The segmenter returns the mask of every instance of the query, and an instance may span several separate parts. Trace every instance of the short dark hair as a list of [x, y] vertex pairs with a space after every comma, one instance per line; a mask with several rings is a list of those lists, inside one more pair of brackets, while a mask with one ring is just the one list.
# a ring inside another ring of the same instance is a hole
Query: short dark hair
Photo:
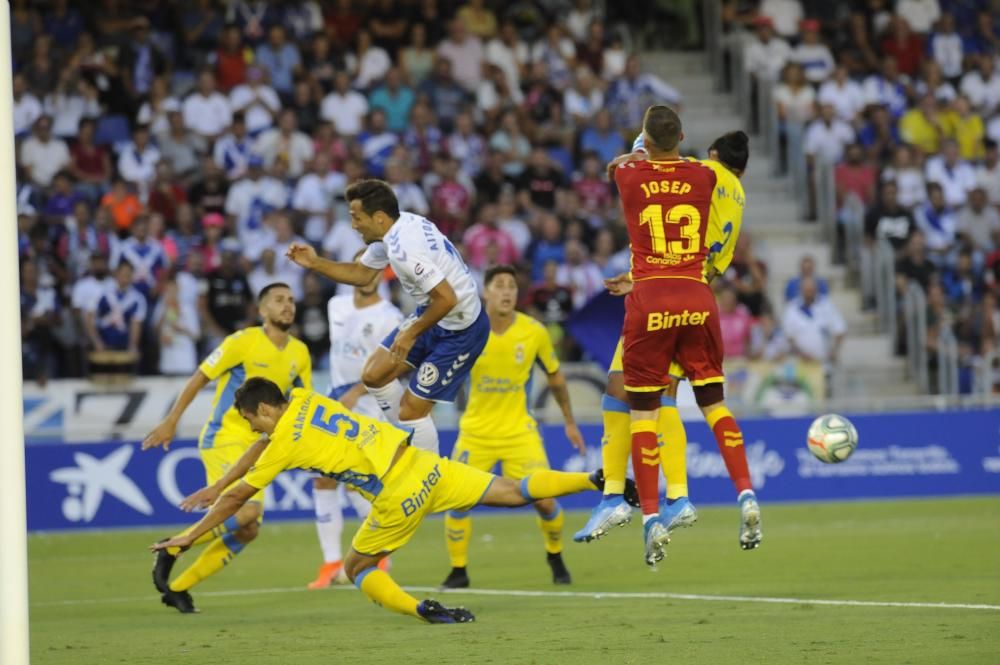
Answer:
[[659, 149], [667, 151], [675, 149], [679, 143], [682, 126], [680, 118], [674, 110], [664, 105], [653, 105], [648, 108], [645, 114], [643, 122], [643, 128], [647, 136]]
[[273, 406], [283, 406], [287, 401], [282, 391], [274, 382], [262, 377], [252, 377], [244, 382], [235, 392], [234, 406], [239, 413], [256, 413], [261, 403]]
[[387, 182], [376, 179], [363, 179], [349, 186], [345, 192], [346, 199], [349, 203], [355, 200], [359, 200], [363, 211], [368, 215], [372, 215], [380, 211], [384, 213], [393, 220], [399, 219], [399, 207], [397, 198], [392, 188]]
[[484, 275], [484, 286], [488, 286], [497, 275], [507, 274], [516, 279], [517, 275], [517, 271], [512, 265], [506, 264], [501, 264], [488, 268]]
[[749, 156], [749, 138], [742, 130], [729, 132], [717, 138], [708, 149], [718, 152], [719, 161], [728, 168], [741, 172], [745, 170]]
[[277, 288], [283, 288], [291, 290], [291, 287], [287, 284], [283, 282], [274, 282], [269, 284], [262, 288], [258, 295], [258, 302], [262, 302], [265, 297], [273, 290]]

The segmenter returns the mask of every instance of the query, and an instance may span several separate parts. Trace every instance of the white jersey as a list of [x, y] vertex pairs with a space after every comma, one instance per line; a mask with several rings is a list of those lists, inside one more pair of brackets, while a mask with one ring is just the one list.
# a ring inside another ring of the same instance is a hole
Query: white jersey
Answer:
[[[330, 367], [331, 389], [360, 382], [363, 368], [367, 359], [378, 347], [380, 343], [404, 319], [401, 313], [391, 302], [384, 300], [362, 308], [355, 307], [352, 295], [336, 295], [328, 301], [329, 332], [330, 336]], [[382, 412], [372, 395], [365, 394], [359, 400], [354, 410], [365, 415], [381, 417]]]
[[464, 330], [475, 322], [480, 314], [482, 306], [475, 280], [457, 250], [430, 220], [411, 213], [403, 212], [382, 240], [369, 245], [360, 260], [363, 265], [380, 270], [390, 265], [405, 291], [421, 308], [429, 304], [429, 291], [446, 279], [457, 296], [458, 303], [437, 324], [442, 328], [449, 330]]

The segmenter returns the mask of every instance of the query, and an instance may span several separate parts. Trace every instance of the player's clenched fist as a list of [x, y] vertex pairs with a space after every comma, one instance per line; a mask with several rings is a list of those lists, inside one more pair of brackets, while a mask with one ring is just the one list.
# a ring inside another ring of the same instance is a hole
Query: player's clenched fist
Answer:
[[308, 269], [312, 268], [317, 258], [317, 254], [314, 248], [308, 244], [300, 243], [291, 243], [286, 253], [286, 258], [303, 267]]

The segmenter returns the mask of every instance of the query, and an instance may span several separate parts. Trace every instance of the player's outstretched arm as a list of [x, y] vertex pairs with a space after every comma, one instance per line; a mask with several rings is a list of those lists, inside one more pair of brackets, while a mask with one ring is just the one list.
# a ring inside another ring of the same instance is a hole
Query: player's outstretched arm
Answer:
[[176, 400], [168, 415], [146, 436], [142, 443], [142, 450], [160, 446], [167, 450], [175, 434], [177, 425], [184, 412], [196, 396], [211, 380], [200, 369], [195, 371]]
[[218, 481], [199, 490], [186, 497], [180, 504], [180, 508], [186, 512], [211, 506], [218, 498], [225, 489], [233, 484], [244, 476], [256, 462], [269, 443], [269, 438], [263, 434]]
[[586, 455], [586, 445], [581, 433], [575, 421], [565, 376], [560, 369], [547, 375], [548, 386], [554, 398], [561, 409], [565, 423], [564, 430], [568, 439], [581, 455]]
[[292, 243], [286, 253], [286, 258], [307, 269], [318, 273], [336, 282], [356, 286], [363, 286], [371, 283], [380, 271], [357, 262], [338, 262], [320, 257], [312, 246], [302, 243]]
[[185, 549], [201, 536], [222, 523], [237, 512], [259, 489], [241, 481], [237, 486], [222, 495], [209, 512], [197, 523], [191, 529], [168, 540], [150, 545], [150, 551], [164, 550], [169, 547], [178, 547]]

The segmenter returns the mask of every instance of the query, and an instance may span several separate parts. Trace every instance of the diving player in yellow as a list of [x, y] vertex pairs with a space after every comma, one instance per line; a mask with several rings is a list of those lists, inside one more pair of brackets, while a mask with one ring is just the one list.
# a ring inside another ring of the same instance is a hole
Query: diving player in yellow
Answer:
[[[630, 423], [621, 371], [622, 346], [620, 340], [609, 372], [608, 384], [603, 401], [605, 435], [602, 452], [607, 480], [604, 498], [594, 510], [586, 525], [573, 536], [577, 542], [586, 542], [604, 536], [611, 528], [626, 524], [631, 519], [631, 509], [618, 493], [624, 479], [630, 450]], [[728, 269], [741, 228], [745, 195], [739, 179], [745, 170], [749, 155], [747, 136], [737, 130], [718, 137], [709, 149], [709, 159], [701, 162], [714, 170], [726, 196], [714, 197], [710, 208], [709, 231], [710, 255], [704, 271], [709, 282]], [[667, 530], [694, 524], [698, 516], [688, 497], [686, 466], [686, 433], [676, 407], [677, 384], [684, 374], [679, 366], [671, 365], [670, 375], [675, 379], [663, 394], [657, 427], [661, 442], [657, 457], [643, 462], [653, 465], [660, 463], [667, 482], [667, 498], [660, 510]], [[726, 437], [727, 425], [735, 422], [725, 405], [704, 414], [718, 441], [719, 448], [738, 493], [741, 515], [739, 541], [742, 549], [755, 549], [761, 541], [760, 513], [749, 475], [742, 438]], [[626, 273], [604, 282], [613, 295], [625, 295], [631, 289], [631, 281]], [[615, 159], [609, 166], [609, 171], [626, 161], [645, 158], [638, 138], [631, 153]]]
[[[180, 418], [195, 396], [210, 382], [218, 379], [211, 416], [200, 432], [199, 449], [209, 484], [219, 480], [257, 439], [248, 424], [232, 407], [237, 390], [247, 377], [262, 377], [272, 380], [284, 393], [296, 386], [311, 388], [311, 360], [307, 345], [287, 333], [294, 322], [296, 309], [293, 293], [285, 283], [272, 283], [261, 290], [258, 300], [262, 326], [249, 328], [229, 335], [202, 363], [189, 380], [165, 419], [147, 436], [142, 445], [143, 450], [162, 445], [166, 449], [173, 438]], [[165, 549], [158, 552], [153, 569], [153, 580], [163, 603], [185, 613], [196, 612], [189, 589], [222, 569], [256, 537], [263, 512], [263, 493], [258, 493], [237, 513], [192, 544], [209, 543], [194, 562], [170, 583], [169, 578], [179, 550]]]
[[188, 497], [181, 506], [188, 510], [214, 503], [210, 511], [194, 526], [167, 541], [154, 544], [150, 549], [157, 552], [171, 547], [186, 548], [237, 513], [243, 505], [286, 469], [304, 469], [320, 473], [352, 486], [372, 501], [372, 510], [355, 535], [343, 565], [348, 576], [365, 595], [382, 607], [434, 623], [462, 623], [475, 620], [471, 612], [463, 608], [446, 608], [432, 600], [419, 601], [399, 587], [389, 574], [376, 566], [382, 558], [405, 545], [428, 514], [450, 510], [467, 510], [476, 505], [520, 506], [539, 500], [603, 487], [602, 473], [570, 473], [539, 469], [519, 482], [496, 476], [409, 445], [412, 434], [388, 423], [349, 411], [338, 402], [307, 389], [294, 389], [288, 398], [275, 383], [260, 377], [249, 379], [235, 394], [235, 408], [262, 437], [220, 480]]
[[[500, 462], [503, 477], [520, 480], [535, 470], [550, 468], [544, 445], [528, 403], [534, 366], [537, 361], [545, 372], [549, 388], [564, 416], [566, 437], [581, 454], [585, 454], [586, 447], [573, 415], [565, 378], [546, 328], [533, 318], [515, 311], [518, 292], [515, 268], [503, 265], [489, 268], [484, 275], [484, 298], [491, 329], [486, 346], [472, 369], [468, 404], [459, 424], [459, 435], [451, 458], [487, 472]], [[534, 503], [554, 584], [570, 584], [572, 579], [562, 559], [562, 533], [564, 514], [558, 502], [552, 499], [543, 499]], [[441, 588], [468, 588], [467, 557], [471, 533], [471, 516], [455, 510], [447, 512], [445, 519], [446, 543], [452, 568]]]

